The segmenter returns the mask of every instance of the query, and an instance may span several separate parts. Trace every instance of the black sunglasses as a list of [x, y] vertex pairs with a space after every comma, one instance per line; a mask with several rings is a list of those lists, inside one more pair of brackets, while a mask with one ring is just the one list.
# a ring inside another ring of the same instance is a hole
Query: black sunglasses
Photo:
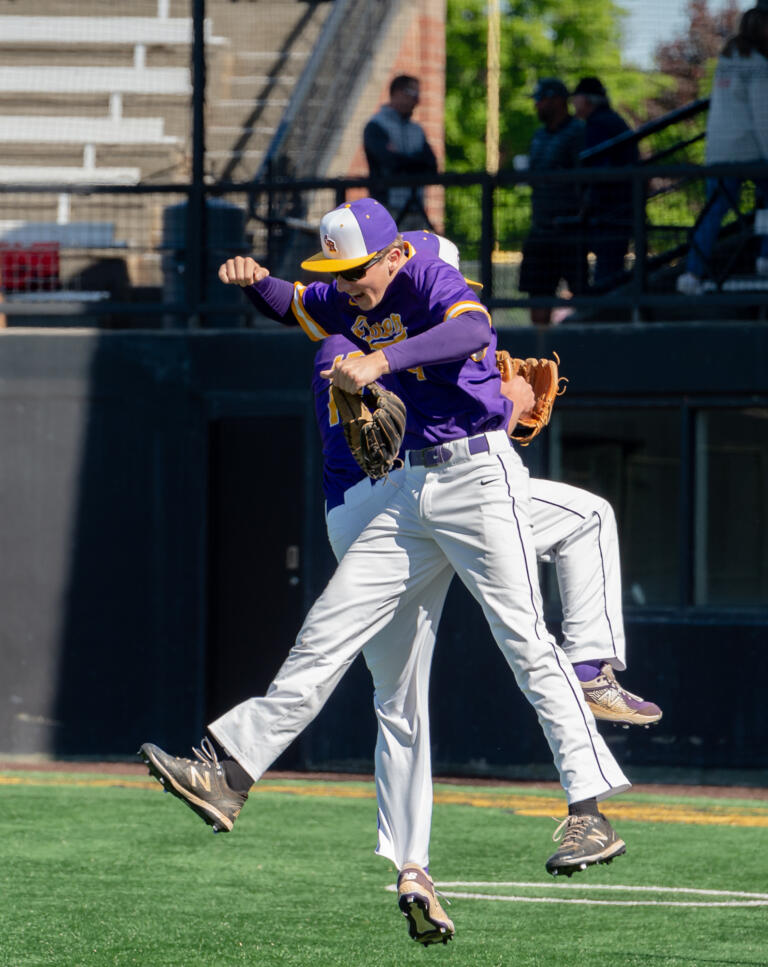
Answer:
[[367, 273], [368, 269], [385, 257], [383, 252], [362, 265], [343, 271], [333, 273], [337, 278], [341, 278], [349, 282], [354, 282], [359, 280]]

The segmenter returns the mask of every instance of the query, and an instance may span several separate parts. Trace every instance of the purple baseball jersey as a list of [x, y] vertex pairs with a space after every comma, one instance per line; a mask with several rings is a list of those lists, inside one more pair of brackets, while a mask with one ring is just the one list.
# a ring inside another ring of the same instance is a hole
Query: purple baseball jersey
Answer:
[[[322, 340], [333, 334], [344, 335], [365, 352], [390, 349], [386, 354], [394, 371], [387, 378], [387, 384], [403, 399], [408, 415], [404, 445], [406, 449], [419, 449], [453, 439], [507, 427], [512, 404], [500, 394], [500, 378], [495, 362], [496, 337], [487, 309], [479, 302], [458, 271], [430, 253], [419, 254], [413, 244], [409, 242], [407, 260], [394, 277], [379, 305], [367, 313], [356, 306], [332, 284], [313, 282], [306, 286], [295, 283], [292, 310], [300, 325], [312, 340]], [[482, 312], [489, 320], [489, 342], [486, 350], [460, 360], [397, 371], [397, 347], [411, 336], [431, 330], [445, 320], [455, 318], [465, 312]]]
[[330, 381], [320, 376], [320, 372], [331, 368], [333, 364], [350, 354], [362, 354], [360, 350], [346, 337], [339, 335], [331, 335], [323, 341], [315, 356], [312, 383], [317, 424], [320, 432], [323, 457], [323, 485], [327, 511], [343, 503], [345, 491], [366, 476], [352, 456], [343, 433], [342, 426], [330, 396]]

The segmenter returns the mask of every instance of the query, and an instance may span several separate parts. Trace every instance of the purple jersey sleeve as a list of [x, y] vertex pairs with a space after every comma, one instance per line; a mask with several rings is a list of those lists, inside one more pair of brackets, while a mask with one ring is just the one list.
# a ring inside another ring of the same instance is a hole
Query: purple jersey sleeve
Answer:
[[456, 316], [447, 318], [441, 324], [384, 349], [383, 352], [389, 365], [390, 372], [395, 373], [416, 366], [433, 365], [450, 362], [470, 356], [483, 350], [488, 346], [490, 339], [490, 330], [487, 315], [476, 311], [467, 311]]
[[243, 288], [243, 292], [252, 304], [267, 317], [285, 324], [293, 325], [297, 324], [291, 311], [291, 305], [293, 294], [293, 285], [287, 281], [269, 276], [259, 282]]

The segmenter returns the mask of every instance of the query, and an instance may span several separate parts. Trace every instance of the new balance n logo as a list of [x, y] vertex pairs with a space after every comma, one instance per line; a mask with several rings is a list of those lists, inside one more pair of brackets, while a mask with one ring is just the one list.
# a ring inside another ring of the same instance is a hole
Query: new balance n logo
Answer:
[[207, 792], [211, 793], [211, 784], [210, 771], [206, 771], [201, 773], [193, 766], [189, 770], [189, 783], [192, 788], [201, 787]]

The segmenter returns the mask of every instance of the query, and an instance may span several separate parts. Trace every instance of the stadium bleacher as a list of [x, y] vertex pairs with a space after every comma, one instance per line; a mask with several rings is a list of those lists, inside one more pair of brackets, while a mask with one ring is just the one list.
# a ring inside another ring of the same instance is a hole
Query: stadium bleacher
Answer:
[[[159, 283], [159, 232], [164, 207], [178, 199], [155, 195], [109, 197], [88, 195], [87, 186], [187, 183], [191, 153], [191, 92], [192, 21], [187, 0], [134, 0], [130, 17], [108, 0], [41, 0], [30, 14], [10, 0], [0, 0], [0, 140], [3, 146], [0, 183], [0, 239], [19, 245], [56, 241], [61, 247], [62, 287], [74, 267], [81, 268], [88, 253], [99, 259], [104, 248], [124, 248], [139, 286]], [[317, 39], [330, 5], [260, 1], [257, 7], [224, 0], [208, 0], [205, 26], [207, 79], [206, 171], [210, 176], [241, 180], [253, 177]], [[14, 184], [27, 193], [13, 194]], [[250, 28], [243, 30], [244, 13]], [[29, 193], [38, 184], [41, 192]]]

